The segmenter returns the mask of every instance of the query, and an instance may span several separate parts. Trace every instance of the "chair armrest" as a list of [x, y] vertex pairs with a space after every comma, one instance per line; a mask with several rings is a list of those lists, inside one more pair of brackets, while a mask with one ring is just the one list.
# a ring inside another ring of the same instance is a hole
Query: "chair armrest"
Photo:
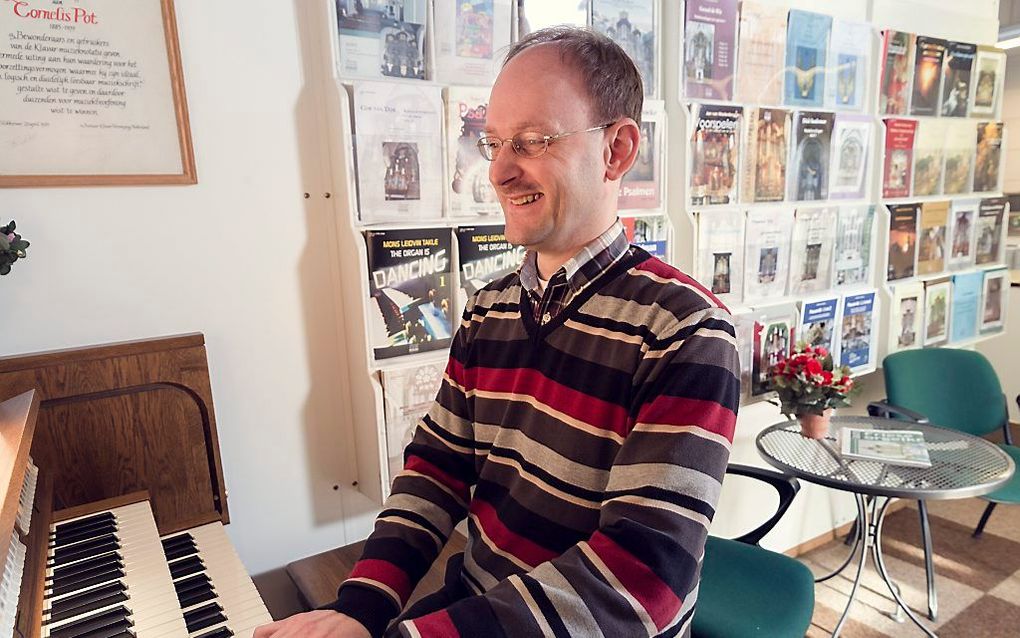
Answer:
[[789, 476], [770, 470], [751, 466], [736, 464], [730, 464], [727, 468], [726, 473], [757, 479], [767, 483], [777, 490], [779, 497], [779, 503], [775, 514], [757, 528], [739, 537], [732, 539], [746, 544], [757, 545], [764, 536], [773, 529], [790, 506], [800, 487], [799, 481], [794, 477]]
[[869, 416], [887, 418], [896, 418], [908, 420], [921, 424], [928, 424], [929, 420], [925, 415], [890, 403], [886, 400], [868, 403], [867, 409]]

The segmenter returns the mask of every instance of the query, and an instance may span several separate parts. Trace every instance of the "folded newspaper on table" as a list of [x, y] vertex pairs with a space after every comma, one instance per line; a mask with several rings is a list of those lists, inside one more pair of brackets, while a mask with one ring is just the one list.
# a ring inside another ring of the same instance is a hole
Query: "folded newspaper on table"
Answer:
[[879, 430], [852, 428], [842, 428], [840, 432], [841, 456], [846, 459], [874, 461], [895, 465], [918, 467], [930, 467], [931, 463], [923, 435], [920, 431], [906, 430]]

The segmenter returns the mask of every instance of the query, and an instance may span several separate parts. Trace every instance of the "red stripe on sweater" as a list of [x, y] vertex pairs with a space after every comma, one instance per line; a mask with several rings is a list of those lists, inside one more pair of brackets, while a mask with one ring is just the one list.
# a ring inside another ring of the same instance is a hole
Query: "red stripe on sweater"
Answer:
[[501, 550], [510, 554], [533, 567], [556, 557], [557, 553], [542, 546], [529, 539], [523, 537], [506, 527], [491, 504], [476, 497], [471, 504], [470, 510], [476, 517], [478, 524], [484, 532], [485, 536]]
[[[476, 367], [457, 370], [457, 377], [463, 379], [466, 389], [503, 393], [514, 393], [532, 397], [543, 404], [572, 418], [602, 430], [611, 431], [625, 437], [629, 432], [626, 408], [591, 396], [557, 382], [535, 370], [520, 368], [507, 369]], [[454, 370], [454, 363], [449, 366]]]
[[726, 307], [710, 290], [706, 288], [699, 282], [688, 275], [656, 258], [651, 258], [635, 266], [635, 269], [649, 272], [661, 278], [676, 280], [678, 283], [696, 288], [709, 298], [719, 307], [728, 311]]
[[407, 573], [388, 561], [377, 559], [364, 559], [357, 562], [350, 574], [350, 578], [367, 578], [383, 584], [393, 590], [400, 598], [402, 604], [407, 602], [412, 590], [411, 583]]
[[660, 395], [640, 408], [637, 420], [645, 423], [679, 425], [696, 425], [708, 431], [725, 437], [732, 443], [735, 429], [736, 413], [715, 401]]
[[422, 637], [435, 638], [459, 638], [461, 634], [459, 633], [446, 610], [441, 610], [417, 618], [411, 621]]
[[588, 543], [591, 547], [625, 588], [647, 612], [658, 630], [662, 630], [669, 622], [673, 620], [680, 609], [683, 602], [669, 586], [641, 561], [601, 532], [595, 532]]
[[434, 479], [451, 490], [465, 502], [469, 500], [469, 489], [466, 483], [457, 479], [431, 463], [417, 455], [410, 454], [405, 465], [405, 469], [411, 470], [430, 477]]

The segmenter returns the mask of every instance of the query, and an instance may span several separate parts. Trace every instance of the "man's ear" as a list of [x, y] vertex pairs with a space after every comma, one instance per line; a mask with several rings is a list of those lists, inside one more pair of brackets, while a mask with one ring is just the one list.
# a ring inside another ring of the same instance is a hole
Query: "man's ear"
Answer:
[[620, 180], [626, 172], [633, 166], [637, 158], [640, 140], [640, 128], [633, 119], [625, 117], [610, 126], [607, 130], [607, 138], [610, 142], [605, 151], [606, 171], [606, 179], [610, 181]]

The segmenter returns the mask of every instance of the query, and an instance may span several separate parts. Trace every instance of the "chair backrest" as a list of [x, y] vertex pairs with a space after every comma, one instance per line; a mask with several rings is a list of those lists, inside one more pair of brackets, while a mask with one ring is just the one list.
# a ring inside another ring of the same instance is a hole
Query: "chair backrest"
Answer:
[[888, 402], [924, 414], [933, 424], [980, 436], [990, 433], [1003, 426], [1008, 417], [1001, 387], [995, 371], [987, 359], [978, 352], [946, 348], [930, 348], [897, 352], [882, 361]]

